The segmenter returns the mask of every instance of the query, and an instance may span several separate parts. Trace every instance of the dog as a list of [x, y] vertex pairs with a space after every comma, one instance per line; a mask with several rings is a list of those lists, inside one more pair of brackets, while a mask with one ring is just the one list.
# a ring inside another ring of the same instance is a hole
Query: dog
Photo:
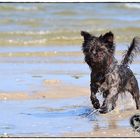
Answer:
[[[134, 99], [136, 103], [136, 108], [139, 109], [140, 107], [140, 99], [138, 83], [133, 73], [130, 69], [128, 65], [132, 63], [135, 54], [140, 51], [140, 38], [136, 37], [133, 40], [130, 46], [126, 52], [122, 61], [120, 65], [118, 65], [118, 63], [114, 56], [115, 48], [114, 39], [114, 35], [111, 31], [97, 37], [85, 31], [81, 31], [81, 35], [84, 37], [84, 41], [82, 45], [82, 49], [85, 56], [85, 61], [89, 66], [91, 70], [91, 78], [90, 87], [91, 93], [90, 97], [92, 104], [95, 109], [99, 109], [100, 114], [101, 113], [106, 113], [114, 109], [116, 105], [117, 97], [118, 99], [118, 94], [126, 91], [130, 92]], [[102, 105], [101, 107], [98, 98], [97, 100], [96, 93], [99, 91], [103, 93], [104, 100]]]

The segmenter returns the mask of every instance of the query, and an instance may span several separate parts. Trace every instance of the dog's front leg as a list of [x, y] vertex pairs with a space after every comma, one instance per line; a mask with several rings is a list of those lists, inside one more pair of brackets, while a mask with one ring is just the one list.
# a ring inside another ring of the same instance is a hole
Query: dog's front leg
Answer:
[[97, 100], [96, 94], [98, 90], [98, 86], [95, 84], [91, 82], [90, 87], [91, 93], [90, 97], [92, 104], [95, 109], [99, 109], [100, 108], [100, 104], [98, 98]]

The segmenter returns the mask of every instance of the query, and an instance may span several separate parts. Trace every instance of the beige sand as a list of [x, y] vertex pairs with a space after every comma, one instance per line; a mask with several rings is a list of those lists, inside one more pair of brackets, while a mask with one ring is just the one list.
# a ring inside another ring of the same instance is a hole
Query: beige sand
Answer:
[[72, 134], [74, 133], [64, 134], [64, 137], [70, 137], [68, 136], [73, 137], [140, 137], [140, 134], [136, 132], [135, 132], [130, 128], [119, 128], [113, 129], [115, 128], [112, 128], [108, 129], [96, 130], [98, 131], [93, 130], [93, 132], [89, 133], [80, 133]]
[[41, 99], [45, 98], [50, 99], [68, 98], [82, 96], [89, 96], [89, 92], [90, 92], [88, 88], [86, 88], [78, 86], [70, 85], [72, 86], [68, 85], [67, 85], [58, 80], [45, 80], [43, 83], [44, 87], [45, 85], [47, 89], [47, 91], [34, 93], [35, 94], [22, 93], [24, 92], [16, 93], [0, 93], [0, 100], [18, 100], [35, 99]]

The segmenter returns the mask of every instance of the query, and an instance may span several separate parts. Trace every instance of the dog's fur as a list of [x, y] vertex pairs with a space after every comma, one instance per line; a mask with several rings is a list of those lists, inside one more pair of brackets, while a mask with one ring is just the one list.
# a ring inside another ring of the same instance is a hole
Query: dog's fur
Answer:
[[[114, 36], [112, 32], [109, 32], [104, 35], [102, 35], [99, 37], [94, 36], [87, 32], [83, 31], [81, 31], [81, 35], [84, 37], [84, 41], [82, 47], [83, 52], [85, 56], [85, 61], [89, 66], [91, 70], [91, 82], [90, 86], [91, 92], [91, 96], [90, 96], [93, 106], [95, 109], [99, 109], [100, 113], [106, 113], [114, 109], [116, 105], [116, 101], [118, 97], [118, 94], [122, 92], [129, 91], [132, 95], [135, 100], [136, 104], [136, 108], [138, 109], [140, 108], [140, 104], [139, 97], [140, 99], [138, 84], [136, 79], [132, 71], [129, 69], [128, 64], [132, 63], [134, 55], [136, 54], [136, 52], [140, 51], [140, 38], [136, 37], [133, 40], [130, 46], [126, 52], [122, 61], [120, 65], [119, 66], [114, 56], [115, 47], [114, 42]], [[103, 96], [105, 99], [102, 106], [100, 108], [100, 104], [99, 101], [96, 97], [96, 93], [100, 90], [103, 94]]]

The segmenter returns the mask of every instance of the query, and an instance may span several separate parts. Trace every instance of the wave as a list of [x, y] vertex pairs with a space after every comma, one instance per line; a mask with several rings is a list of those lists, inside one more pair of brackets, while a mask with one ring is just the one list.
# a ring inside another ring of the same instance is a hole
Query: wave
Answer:
[[77, 57], [82, 55], [82, 52], [77, 52], [73, 51], [69, 52], [62, 52], [58, 51], [60, 52], [54, 51], [50, 52], [46, 51], [48, 52], [43, 52], [39, 51], [41, 52], [15, 52], [1, 53], [0, 51], [0, 57], [24, 57], [24, 56], [28, 57], [32, 56], [33, 57], [52, 57], [56, 56], [54, 57], [59, 56], [59, 57], [72, 56], [70, 57], [75, 56]]
[[[0, 32], [0, 47], [5, 46], [27, 46], [46, 45], [77, 45], [81, 44], [83, 39], [82, 38], [80, 34], [80, 30], [63, 30], [51, 31], [45, 30], [47, 31], [24, 31], [6, 32]], [[140, 28], [138, 27], [128, 26], [130, 27], [118, 28], [110, 28], [109, 30], [100, 28], [95, 30], [90, 30], [90, 33], [94, 33], [95, 36], [99, 36], [99, 35], [109, 31], [110, 29], [115, 35], [115, 39], [116, 37], [117, 41], [124, 42], [130, 42], [131, 39], [135, 36], [139, 36], [140, 30]]]
[[12, 31], [4, 32], [0, 32], [0, 35], [5, 35], [3, 34], [8, 35], [45, 35], [56, 34], [57, 35], [62, 34], [60, 35], [67, 34], [77, 34], [78, 33], [79, 35], [80, 31], [78, 30], [67, 30], [63, 29], [65, 30], [61, 30], [53, 31], [47, 30], [33, 31]]
[[25, 4], [27, 3], [20, 4], [16, 3], [16, 4], [9, 3], [7, 4], [0, 4], [0, 11], [23, 11], [27, 12], [25, 11], [29, 12], [32, 11], [30, 12], [35, 11], [45, 10], [44, 5], [43, 7], [43, 3], [42, 5], [40, 4]]
[[7, 46], [36, 46], [40, 45], [38, 46], [43, 45], [71, 45], [69, 44], [74, 45], [79, 44], [81, 41], [81, 37], [70, 37], [63, 36], [59, 37], [48, 38], [36, 39], [31, 39], [25, 40], [21, 39], [23, 40], [19, 39], [18, 40], [16, 39], [0, 39], [0, 47]]
[[128, 3], [124, 5], [126, 6], [125, 7], [129, 8], [133, 8], [140, 9], [140, 3]]
[[78, 31], [58, 30], [60, 31], [24, 31], [6, 32], [0, 32], [0, 46], [15, 46], [13, 45], [23, 46], [21, 45], [25, 46], [30, 45], [28, 46], [37, 45], [42, 45], [59, 44], [69, 44], [73, 42], [74, 43], [78, 41], [76, 40], [80, 40], [80, 32]]

